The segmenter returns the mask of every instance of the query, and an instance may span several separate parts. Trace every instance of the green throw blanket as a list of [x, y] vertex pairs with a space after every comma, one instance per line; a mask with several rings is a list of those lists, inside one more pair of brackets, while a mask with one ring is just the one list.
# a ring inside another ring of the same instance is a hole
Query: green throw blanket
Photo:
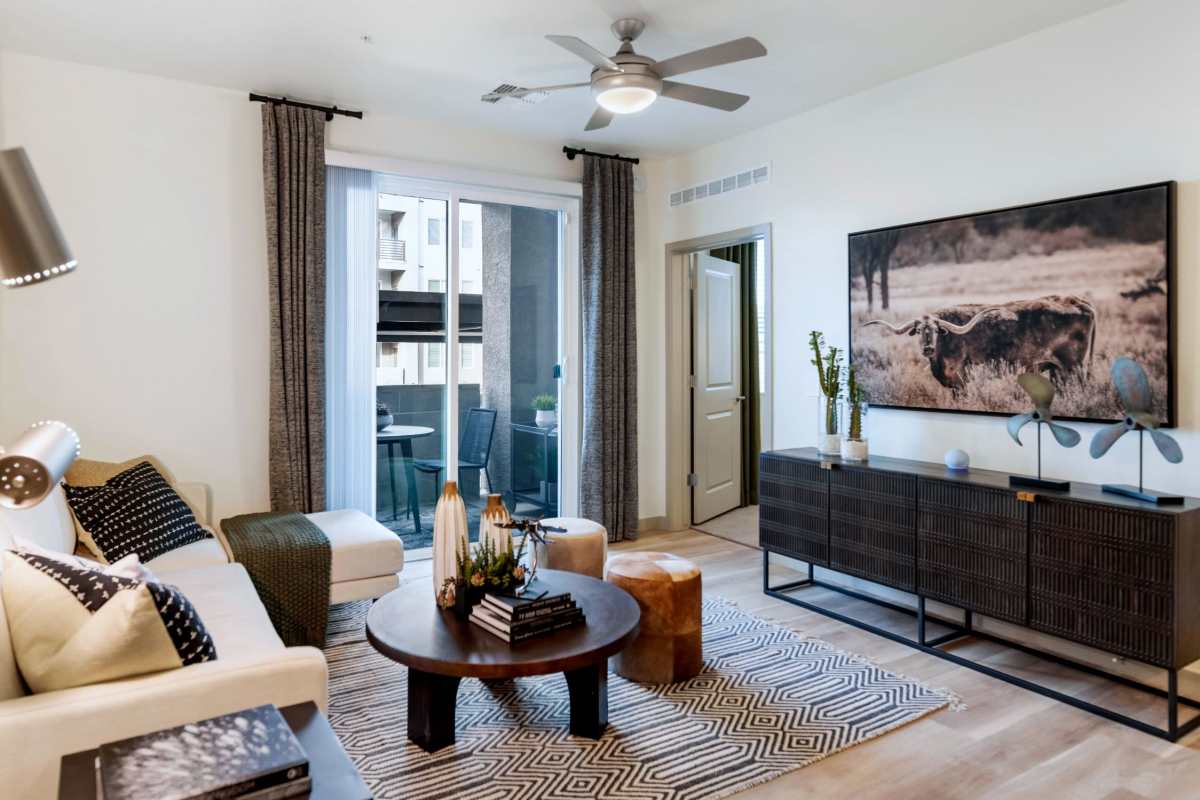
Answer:
[[236, 560], [245, 567], [280, 637], [286, 646], [307, 645], [323, 647], [325, 642], [331, 579], [331, 549], [327, 538], [322, 531], [302, 514], [268, 512], [242, 515], [223, 520], [221, 526]]

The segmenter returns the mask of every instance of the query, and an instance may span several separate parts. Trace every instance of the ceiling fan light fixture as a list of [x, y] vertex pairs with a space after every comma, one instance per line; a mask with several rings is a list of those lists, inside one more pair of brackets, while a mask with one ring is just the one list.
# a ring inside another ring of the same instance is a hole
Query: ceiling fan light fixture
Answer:
[[599, 105], [610, 112], [618, 114], [627, 114], [639, 112], [650, 106], [657, 99], [658, 95], [654, 90], [643, 87], [619, 87], [602, 91], [596, 95], [596, 100]]
[[630, 114], [644, 110], [654, 102], [662, 91], [662, 81], [658, 77], [633, 65], [629, 65], [626, 72], [598, 77], [593, 80], [592, 89], [596, 102], [604, 109], [615, 114]]

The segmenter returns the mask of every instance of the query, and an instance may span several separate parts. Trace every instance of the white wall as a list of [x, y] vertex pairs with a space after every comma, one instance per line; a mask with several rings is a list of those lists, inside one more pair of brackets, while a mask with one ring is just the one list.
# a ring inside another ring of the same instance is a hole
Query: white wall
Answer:
[[[70, 279], [0, 294], [0, 439], [10, 441], [28, 422], [45, 417], [65, 419], [80, 432], [86, 457], [120, 459], [147, 451], [159, 455], [181, 478], [211, 483], [216, 517], [267, 508], [268, 315], [261, 177], [260, 106], [248, 102], [245, 93], [0, 51], [0, 146], [26, 146], [81, 266]], [[423, 121], [369, 113], [363, 121], [338, 118], [327, 128], [329, 148], [559, 179], [578, 179], [581, 161], [567, 162], [556, 147]]]
[[[1194, 36], [1200, 29], [1200, 6], [1188, 0], [1142, 0], [1124, 4], [817, 109], [651, 169], [648, 205], [658, 275], [639, 300], [656, 321], [654, 329], [643, 327], [647, 369], [661, 363], [663, 330], [662, 245], [768, 221], [774, 224], [775, 447], [809, 446], [815, 443], [815, 379], [804, 340], [811, 329], [823, 330], [833, 343], [846, 344], [847, 232], [1169, 179], [1180, 180], [1177, 299], [1180, 440], [1186, 455], [1182, 467], [1167, 466], [1151, 445], [1146, 458], [1148, 486], [1200, 496], [1200, 364], [1195, 353], [1200, 334], [1200, 105], [1195, 101], [1200, 59]], [[930, 413], [876, 410], [869, 428], [873, 453], [939, 461], [947, 448], [964, 447], [978, 466], [1021, 472], [1033, 468], [1033, 449], [1018, 449], [1006, 435], [1002, 419]], [[1136, 438], [1127, 436], [1104, 460], [1092, 461], [1084, 445], [1068, 452], [1051, 444], [1045, 451], [1047, 474], [1095, 482], [1136, 482]], [[774, 169], [770, 184], [673, 210], [666, 208], [665, 192], [769, 161]], [[646, 461], [660, 463], [658, 449]], [[1095, 428], [1083, 425], [1086, 440]]]

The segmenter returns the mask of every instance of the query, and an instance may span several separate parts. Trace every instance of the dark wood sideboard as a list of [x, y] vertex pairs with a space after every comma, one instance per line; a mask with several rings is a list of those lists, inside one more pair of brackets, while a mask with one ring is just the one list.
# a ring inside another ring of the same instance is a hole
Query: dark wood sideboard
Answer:
[[[812, 583], [841, 590], [813, 578], [813, 565], [914, 594], [922, 624], [918, 641], [911, 641], [855, 621], [845, 620], [958, 662], [968, 661], [940, 650], [924, 636], [924, 600], [935, 600], [965, 611], [965, 633], [970, 633], [972, 613], [1012, 623], [1168, 670], [1167, 691], [1145, 688], [1168, 697], [1168, 726], [1164, 730], [1016, 678], [1010, 681], [1173, 741], [1200, 723], [1200, 715], [1179, 726], [1176, 702], [1198, 706], [1177, 696], [1177, 670], [1200, 659], [1200, 500], [1188, 497], [1181, 506], [1158, 506], [1102, 492], [1099, 486], [1073, 482], [1070, 492], [1038, 492], [1009, 488], [1008, 473], [977, 469], [957, 473], [935, 463], [872, 456], [868, 462], [844, 462], [807, 448], [762, 453], [760, 465], [760, 544], [764, 552], [764, 589], [773, 595], [827, 613], [795, 598], [795, 591]], [[772, 552], [809, 563], [809, 580], [769, 588], [766, 573]], [[1005, 679], [1009, 678], [971, 662], [963, 664]]]

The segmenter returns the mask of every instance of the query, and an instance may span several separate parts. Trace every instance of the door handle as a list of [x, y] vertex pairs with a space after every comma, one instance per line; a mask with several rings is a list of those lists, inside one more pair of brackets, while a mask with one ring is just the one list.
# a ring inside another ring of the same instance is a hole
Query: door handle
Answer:
[[746, 400], [747, 399], [745, 395], [739, 395], [734, 398], [736, 402], [742, 402]]

